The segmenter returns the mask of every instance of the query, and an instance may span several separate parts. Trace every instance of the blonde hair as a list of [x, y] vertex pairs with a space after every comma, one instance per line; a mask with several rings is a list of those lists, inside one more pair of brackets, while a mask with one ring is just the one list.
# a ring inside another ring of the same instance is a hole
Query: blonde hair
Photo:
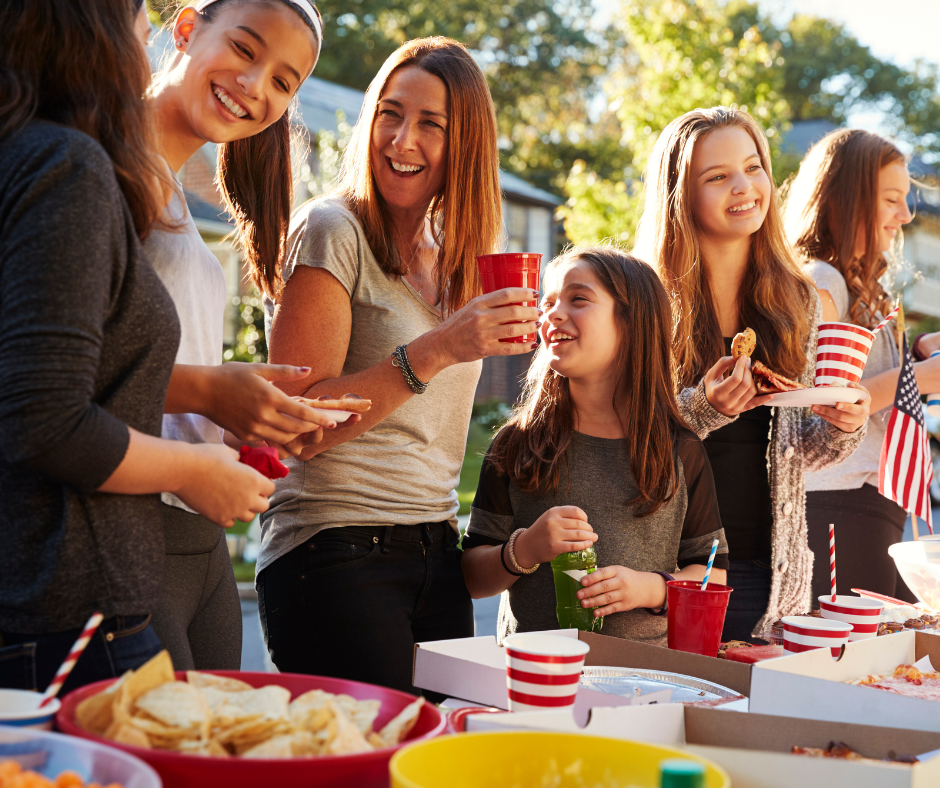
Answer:
[[691, 195], [691, 165], [695, 143], [714, 130], [733, 127], [745, 129], [754, 141], [763, 167], [771, 181], [771, 201], [762, 227], [751, 237], [750, 260], [738, 295], [741, 323], [754, 329], [758, 339], [756, 356], [783, 375], [796, 379], [806, 368], [805, 344], [810, 331], [811, 283], [796, 262], [785, 239], [773, 184], [769, 147], [763, 131], [749, 114], [732, 106], [692, 110], [667, 125], [654, 146], [646, 174], [646, 202], [637, 233], [636, 254], [654, 266], [673, 303], [673, 345], [680, 387], [695, 385], [701, 377], [726, 351], [698, 239], [700, 231], [693, 213]]
[[458, 310], [482, 291], [475, 257], [497, 250], [502, 234], [501, 203], [495, 111], [485, 77], [463, 45], [441, 36], [408, 41], [388, 58], [366, 92], [361, 112], [344, 155], [338, 190], [360, 222], [375, 259], [386, 273], [401, 276], [408, 266], [401, 258], [395, 242], [398, 235], [390, 213], [376, 186], [371, 162], [371, 136], [379, 101], [392, 74], [405, 67], [415, 66], [441, 79], [447, 89], [449, 101], [448, 146], [445, 181], [440, 193], [430, 202], [429, 217], [439, 250], [435, 273], [444, 290], [441, 306], [445, 314]]
[[[878, 177], [881, 168], [894, 163], [906, 163], [906, 157], [894, 144], [878, 135], [860, 130], [839, 129], [828, 134], [813, 146], [803, 159], [798, 172], [785, 186], [784, 218], [787, 235], [804, 262], [821, 260], [835, 267], [844, 278], [850, 295], [850, 316], [853, 323], [871, 328], [891, 309], [890, 298], [879, 282], [891, 262], [899, 259], [902, 241], [900, 231], [887, 258], [878, 247], [876, 222]], [[865, 250], [861, 257], [856, 257], [856, 243], [860, 227], [864, 232]]]

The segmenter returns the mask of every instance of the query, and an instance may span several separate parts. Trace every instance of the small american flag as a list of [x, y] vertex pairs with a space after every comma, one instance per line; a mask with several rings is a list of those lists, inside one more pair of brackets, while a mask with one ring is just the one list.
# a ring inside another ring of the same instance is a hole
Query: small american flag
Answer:
[[913, 360], [904, 336], [903, 342], [902, 364], [893, 407], [890, 416], [880, 458], [879, 481], [879, 492], [908, 511], [926, 521], [931, 534], [933, 533], [929, 489], [933, 476], [932, 462], [920, 395], [913, 368]]

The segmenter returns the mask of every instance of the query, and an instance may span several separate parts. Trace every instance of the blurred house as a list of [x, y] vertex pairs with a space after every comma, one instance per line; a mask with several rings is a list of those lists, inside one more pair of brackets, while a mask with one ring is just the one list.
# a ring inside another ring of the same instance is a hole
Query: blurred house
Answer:
[[[916, 155], [910, 159], [909, 168], [913, 179], [917, 182], [910, 192], [909, 203], [915, 219], [904, 228], [903, 263], [900, 270], [889, 275], [894, 280], [885, 283], [890, 289], [901, 291], [906, 315], [912, 319], [927, 317], [940, 319], [940, 170]], [[782, 147], [784, 153], [803, 155], [815, 142], [838, 127], [826, 120], [796, 121], [783, 138]]]

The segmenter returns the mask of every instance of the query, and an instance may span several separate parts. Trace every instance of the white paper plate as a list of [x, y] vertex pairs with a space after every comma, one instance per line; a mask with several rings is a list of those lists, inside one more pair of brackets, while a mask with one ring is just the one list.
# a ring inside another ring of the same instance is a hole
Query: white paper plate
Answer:
[[773, 399], [765, 404], [769, 407], [806, 407], [814, 405], [832, 406], [840, 402], [856, 403], [862, 399], [863, 395], [862, 390], [845, 387], [818, 387], [798, 390], [774, 394]]

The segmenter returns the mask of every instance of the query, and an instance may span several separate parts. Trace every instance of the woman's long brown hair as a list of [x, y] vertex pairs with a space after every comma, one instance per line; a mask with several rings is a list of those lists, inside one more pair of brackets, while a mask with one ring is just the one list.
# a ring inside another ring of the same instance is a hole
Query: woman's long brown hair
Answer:
[[[577, 259], [588, 264], [604, 289], [615, 300], [614, 329], [620, 342], [616, 362], [617, 382], [612, 404], [620, 420], [629, 452], [630, 466], [640, 493], [628, 503], [639, 517], [651, 515], [674, 496], [676, 487], [676, 462], [680, 430], [687, 429], [676, 403], [671, 348], [671, 314], [668, 296], [652, 268], [635, 257], [608, 246], [576, 246], [554, 260], [548, 268]], [[568, 379], [553, 371], [545, 345], [539, 346], [528, 372], [525, 389], [507, 424], [497, 433], [488, 453], [497, 471], [507, 474], [523, 491], [557, 494], [575, 426], [575, 414]]]
[[751, 237], [750, 260], [738, 297], [741, 325], [753, 328], [758, 338], [755, 356], [786, 377], [797, 379], [808, 364], [804, 348], [810, 331], [812, 286], [793, 256], [785, 238], [773, 181], [768, 142], [760, 127], [749, 114], [736, 108], [718, 107], [690, 111], [667, 125], [654, 146], [646, 175], [646, 198], [634, 252], [654, 266], [672, 299], [675, 324], [673, 343], [680, 388], [695, 385], [708, 369], [725, 354], [724, 343], [698, 238], [700, 231], [693, 215], [691, 193], [691, 161], [696, 142], [715, 129], [742, 127], [752, 138], [771, 183], [770, 205], [761, 228]]
[[359, 220], [375, 258], [386, 273], [402, 276], [408, 266], [399, 255], [397, 230], [373, 177], [371, 155], [371, 135], [379, 101], [390, 77], [396, 70], [413, 65], [441, 79], [447, 89], [449, 102], [447, 166], [444, 185], [429, 207], [429, 216], [439, 250], [436, 266], [437, 279], [445, 288], [441, 306], [446, 314], [457, 310], [481, 292], [476, 256], [496, 251], [502, 236], [501, 203], [495, 111], [484, 74], [465, 48], [457, 42], [440, 36], [407, 42], [388, 58], [367, 90], [360, 116], [344, 155], [339, 187], [341, 194]]
[[96, 140], [110, 156], [117, 180], [129, 207], [138, 235], [144, 239], [164, 209], [160, 184], [172, 188], [157, 157], [151, 113], [143, 98], [150, 80], [150, 69], [142, 43], [134, 30], [137, 4], [130, 0], [4, 0], [0, 5], [0, 142], [24, 129], [34, 119], [48, 120], [81, 131]]
[[[290, 110], [264, 131], [246, 138], [220, 144], [217, 148], [216, 180], [226, 209], [235, 221], [239, 246], [245, 258], [253, 284], [263, 293], [276, 301], [282, 285], [282, 270], [295, 183], [291, 160], [292, 150], [304, 150], [303, 135], [298, 125], [291, 120], [296, 108], [296, 96]], [[248, 4], [285, 5], [291, 8], [310, 29], [314, 47], [318, 55], [322, 43], [316, 30], [302, 11], [288, 0], [220, 0], [199, 11], [201, 20], [211, 24], [225, 7]]]
[[[821, 260], [835, 267], [844, 278], [850, 295], [850, 318], [857, 325], [873, 328], [891, 308], [890, 297], [878, 281], [889, 267], [889, 261], [878, 247], [876, 222], [879, 172], [884, 166], [907, 161], [902, 152], [891, 142], [877, 135], [861, 130], [840, 129], [830, 133], [814, 145], [806, 155], [797, 174], [785, 186], [784, 221], [788, 237], [803, 261]], [[865, 251], [861, 257], [856, 257], [856, 241], [861, 227], [865, 241]], [[890, 259], [899, 257], [903, 235], [899, 232]]]

